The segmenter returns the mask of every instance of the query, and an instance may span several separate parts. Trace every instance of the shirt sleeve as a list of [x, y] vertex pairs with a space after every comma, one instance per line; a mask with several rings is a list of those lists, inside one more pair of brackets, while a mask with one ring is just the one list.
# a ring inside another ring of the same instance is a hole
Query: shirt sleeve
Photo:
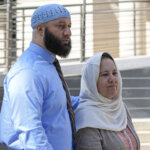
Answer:
[[79, 103], [80, 97], [78, 96], [71, 96], [71, 100], [73, 109], [74, 111], [76, 109]]
[[12, 116], [11, 117], [14, 127], [14, 128], [18, 135], [18, 137], [20, 141], [23, 145], [24, 149], [37, 150], [53, 150], [52, 146], [48, 141], [47, 136], [44, 129], [42, 125], [42, 106], [44, 99], [44, 88], [43, 83], [44, 81], [42, 80], [40, 75], [31, 70], [22, 70], [22, 71], [18, 73], [12, 78], [8, 81], [8, 88], [9, 96], [11, 111]]

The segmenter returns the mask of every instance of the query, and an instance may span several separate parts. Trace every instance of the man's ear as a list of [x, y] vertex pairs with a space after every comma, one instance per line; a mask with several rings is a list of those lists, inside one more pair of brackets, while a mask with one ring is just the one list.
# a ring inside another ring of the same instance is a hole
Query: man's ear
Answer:
[[39, 34], [39, 35], [43, 37], [44, 35], [45, 28], [43, 24], [38, 24], [36, 27], [36, 29]]

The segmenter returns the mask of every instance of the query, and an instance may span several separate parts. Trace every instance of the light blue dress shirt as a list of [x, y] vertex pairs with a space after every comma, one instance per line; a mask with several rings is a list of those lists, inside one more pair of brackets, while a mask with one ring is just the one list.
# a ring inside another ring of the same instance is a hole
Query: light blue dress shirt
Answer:
[[[62, 82], [53, 64], [55, 57], [50, 53], [44, 49], [37, 45], [31, 42], [29, 47], [22, 55], [10, 70], [5, 79], [4, 84], [4, 96], [1, 110], [0, 133], [0, 141], [5, 144], [11, 149], [16, 150], [24, 149], [25, 150], [73, 150], [73, 145], [71, 124], [68, 113], [67, 108], [67, 104], [66, 95], [63, 87]], [[74, 110], [78, 106], [79, 97], [71, 97]]]

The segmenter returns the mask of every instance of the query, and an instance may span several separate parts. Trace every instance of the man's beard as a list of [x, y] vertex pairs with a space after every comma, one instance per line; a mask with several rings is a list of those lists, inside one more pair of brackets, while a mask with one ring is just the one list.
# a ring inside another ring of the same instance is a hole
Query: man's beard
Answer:
[[45, 35], [43, 40], [46, 48], [51, 52], [61, 57], [65, 57], [63, 58], [67, 57], [70, 52], [71, 48], [71, 42], [70, 40], [68, 44], [63, 44], [61, 40], [54, 35], [54, 34], [49, 31], [47, 27], [45, 29]]

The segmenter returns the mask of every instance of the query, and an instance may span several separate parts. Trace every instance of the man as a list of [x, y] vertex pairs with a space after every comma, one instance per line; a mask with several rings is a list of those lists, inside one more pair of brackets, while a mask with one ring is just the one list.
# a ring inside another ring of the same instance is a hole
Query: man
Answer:
[[[54, 64], [55, 59], [56, 55], [63, 57], [65, 57], [69, 54], [71, 47], [71, 39], [70, 41], [71, 33], [71, 21], [70, 14], [68, 10], [62, 6], [57, 4], [49, 4], [40, 7], [36, 9], [32, 16], [31, 21], [31, 25], [33, 29], [33, 37], [29, 47], [10, 70], [4, 81], [4, 95], [1, 113], [0, 135], [0, 139], [3, 144], [7, 145], [10, 149], [17, 150], [73, 150], [73, 145], [74, 141], [72, 137], [72, 123], [70, 119], [70, 115], [67, 109], [67, 94], [64, 87], [60, 77]], [[78, 97], [71, 97], [73, 109], [77, 107], [79, 99]]]

